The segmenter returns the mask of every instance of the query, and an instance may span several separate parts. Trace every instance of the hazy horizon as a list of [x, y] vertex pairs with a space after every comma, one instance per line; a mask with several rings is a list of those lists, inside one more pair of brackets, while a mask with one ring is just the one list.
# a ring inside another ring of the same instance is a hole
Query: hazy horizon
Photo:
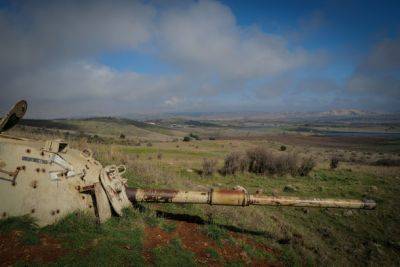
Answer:
[[129, 114], [148, 114], [206, 112], [320, 112], [339, 109], [354, 109], [377, 112], [400, 112], [400, 4], [396, 1], [288, 1], [68, 1], [0, 1], [0, 74], [1, 84], [0, 113], [6, 112], [18, 99], [26, 99], [29, 104], [28, 118], [59, 118], [99, 116], [125, 116]]

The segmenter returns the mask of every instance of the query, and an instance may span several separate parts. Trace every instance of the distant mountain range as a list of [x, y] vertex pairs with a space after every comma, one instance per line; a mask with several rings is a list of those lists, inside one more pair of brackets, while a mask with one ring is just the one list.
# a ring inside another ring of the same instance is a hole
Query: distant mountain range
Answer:
[[336, 110], [325, 111], [327, 112], [322, 112], [318, 113], [318, 115], [323, 116], [368, 116], [381, 115], [382, 113], [373, 112], [369, 111], [365, 111], [356, 109], [334, 109]]

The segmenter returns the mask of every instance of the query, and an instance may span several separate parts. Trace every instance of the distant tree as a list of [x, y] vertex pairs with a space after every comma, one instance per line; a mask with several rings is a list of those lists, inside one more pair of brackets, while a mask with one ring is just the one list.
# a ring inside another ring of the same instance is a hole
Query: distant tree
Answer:
[[185, 136], [183, 139], [184, 142], [188, 142], [192, 139], [188, 136]]

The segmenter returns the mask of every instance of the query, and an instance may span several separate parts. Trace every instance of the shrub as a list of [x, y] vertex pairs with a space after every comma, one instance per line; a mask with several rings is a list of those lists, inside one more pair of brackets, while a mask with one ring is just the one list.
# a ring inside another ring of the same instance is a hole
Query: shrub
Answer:
[[200, 138], [197, 134], [191, 133], [190, 132], [189, 137], [190, 137], [196, 140], [200, 140]]
[[213, 175], [216, 169], [217, 161], [214, 159], [208, 159], [204, 158], [202, 164], [202, 175], [205, 176], [209, 176]]
[[286, 151], [287, 147], [285, 145], [281, 145], [280, 147], [280, 151]]
[[301, 176], [306, 176], [312, 171], [316, 164], [314, 160], [315, 159], [309, 158], [304, 158], [301, 163], [299, 168], [298, 169], [298, 174]]
[[276, 170], [276, 174], [277, 173], [281, 175], [291, 173], [289, 174], [296, 175], [298, 170], [297, 164], [297, 160], [298, 161], [296, 156], [291, 154], [284, 154], [275, 158], [274, 163], [274, 170]]
[[400, 166], [400, 160], [398, 159], [391, 159], [385, 158], [387, 159], [380, 159], [376, 161], [375, 161], [373, 165], [380, 166], [388, 166], [386, 167], [395, 166]]
[[125, 135], [121, 133], [119, 138], [121, 139], [125, 139]]
[[332, 170], [337, 168], [339, 164], [339, 158], [335, 156], [333, 158], [332, 156], [330, 163], [330, 167]]
[[162, 153], [158, 152], [157, 157], [158, 160], [161, 160], [162, 158]]
[[183, 139], [184, 142], [188, 142], [192, 139], [188, 136], [185, 136]]
[[239, 172], [243, 172], [247, 169], [248, 165], [248, 162], [245, 154], [240, 152], [232, 152], [226, 156], [224, 161], [224, 165], [221, 170], [221, 173], [225, 175], [233, 175]]
[[150, 142], [149, 141], [146, 145], [148, 146], [146, 147], [152, 147], [154, 145]]
[[273, 154], [265, 148], [258, 147], [256, 148], [250, 149], [246, 151], [247, 158], [248, 160], [248, 171], [251, 172], [259, 174], [263, 174], [268, 173], [272, 174], [276, 173]]

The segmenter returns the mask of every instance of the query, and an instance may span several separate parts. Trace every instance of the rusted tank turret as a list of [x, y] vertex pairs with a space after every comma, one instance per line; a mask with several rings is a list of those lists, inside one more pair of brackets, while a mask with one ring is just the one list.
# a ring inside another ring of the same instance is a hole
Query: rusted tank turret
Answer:
[[[241, 187], [231, 190], [212, 189], [208, 191], [186, 191], [126, 188], [126, 180], [121, 177], [126, 170], [125, 166], [103, 166], [92, 157], [92, 153], [88, 148], [81, 151], [69, 147], [67, 143], [60, 140], [37, 141], [0, 134], [0, 218], [4, 218], [29, 214], [37, 219], [38, 224], [42, 226], [53, 223], [69, 213], [79, 210], [84, 210], [95, 214], [101, 223], [112, 216], [112, 209], [117, 215], [121, 215], [124, 208], [132, 206], [132, 202], [183, 203], [240, 206], [258, 205], [281, 206], [344, 208], [365, 209], [373, 209], [376, 205], [374, 201], [368, 201], [333, 199], [304, 199], [293, 197], [282, 197], [251, 194]], [[10, 129], [23, 117], [27, 108], [26, 101], [19, 101], [0, 122], [0, 133]]]

